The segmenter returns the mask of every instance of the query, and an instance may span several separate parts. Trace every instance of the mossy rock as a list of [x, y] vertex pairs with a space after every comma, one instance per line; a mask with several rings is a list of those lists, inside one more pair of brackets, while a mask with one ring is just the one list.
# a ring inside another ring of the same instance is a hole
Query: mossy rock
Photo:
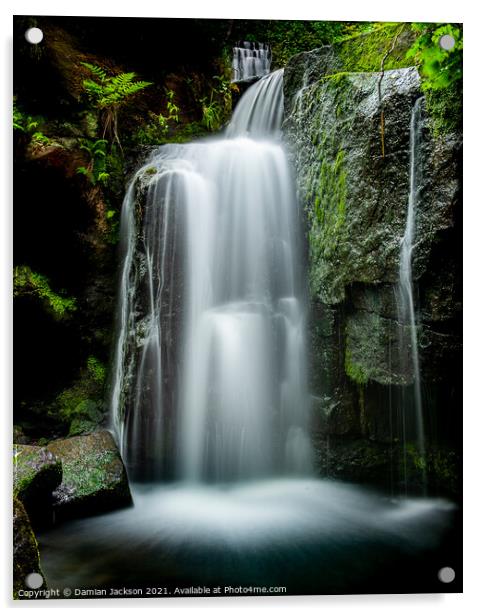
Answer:
[[19, 444], [28, 444], [29, 442], [29, 438], [24, 434], [23, 427], [19, 425], [14, 425], [13, 428], [13, 442]]
[[88, 399], [81, 402], [70, 412], [64, 414], [66, 418], [71, 420], [68, 437], [76, 436], [93, 432], [98, 430], [99, 425], [103, 418], [103, 415], [98, 403], [92, 400]]
[[70, 437], [88, 434], [94, 432], [98, 429], [98, 423], [89, 420], [81, 417], [78, 417], [73, 420], [70, 425], [68, 436]]
[[64, 519], [92, 515], [132, 505], [132, 500], [125, 468], [116, 445], [112, 436], [109, 431], [99, 431], [91, 434], [53, 441], [49, 446], [52, 452], [61, 459], [63, 468], [63, 481], [53, 494], [56, 519]]
[[62, 466], [60, 460], [48, 449], [43, 447], [15, 444], [13, 451], [13, 493], [24, 505], [35, 527], [45, 524], [52, 520], [51, 509], [52, 493], [62, 482]]
[[88, 361], [87, 367], [82, 369], [79, 378], [68, 388], [63, 390], [50, 404], [47, 411], [48, 417], [60, 427], [57, 435], [75, 436], [99, 430], [104, 418], [102, 398], [104, 376], [103, 371], [105, 367], [92, 356]]
[[88, 399], [86, 400], [82, 400], [75, 408], [71, 414], [71, 416], [88, 420], [94, 422], [98, 423], [102, 420], [103, 416], [98, 404], [93, 400]]
[[25, 581], [27, 576], [32, 573], [38, 573], [44, 578], [44, 582], [41, 588], [45, 588], [45, 577], [41, 569], [37, 540], [32, 529], [28, 515], [22, 503], [18, 498], [14, 498], [13, 505], [13, 595], [14, 599], [19, 599], [19, 591], [28, 589]]
[[376, 72], [380, 71], [383, 59], [385, 70], [405, 68], [412, 66], [413, 61], [406, 58], [406, 54], [416, 38], [415, 33], [411, 31], [410, 24], [393, 23], [384, 25], [368, 32], [355, 35], [333, 44], [324, 46], [310, 51], [302, 52], [291, 57], [285, 69], [284, 82], [285, 94], [289, 101], [296, 91], [317, 81], [324, 76], [346, 73], [371, 72]]

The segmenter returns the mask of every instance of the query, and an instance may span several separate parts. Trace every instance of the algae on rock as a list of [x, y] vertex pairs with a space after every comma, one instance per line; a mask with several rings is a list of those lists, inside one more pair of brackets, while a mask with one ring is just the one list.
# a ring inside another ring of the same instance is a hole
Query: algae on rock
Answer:
[[60, 484], [62, 480], [62, 466], [60, 460], [47, 448], [35, 446], [16, 444], [13, 450], [13, 495], [21, 501], [25, 507], [35, 528], [51, 524], [53, 519], [52, 510], [52, 493]]
[[63, 477], [61, 485], [54, 491], [54, 509], [57, 519], [62, 519], [95, 514], [132, 505], [132, 499], [125, 469], [116, 445], [112, 436], [109, 431], [100, 431], [95, 433], [50, 442], [49, 449], [62, 461]]

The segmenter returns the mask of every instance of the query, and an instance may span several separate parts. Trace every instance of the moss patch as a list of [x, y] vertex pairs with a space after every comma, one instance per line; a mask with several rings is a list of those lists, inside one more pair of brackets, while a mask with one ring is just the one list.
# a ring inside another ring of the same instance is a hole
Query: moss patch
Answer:
[[347, 348], [345, 351], [345, 372], [350, 379], [359, 385], [364, 385], [368, 382], [369, 378], [368, 374], [365, 369], [361, 364], [354, 362], [351, 351]]
[[48, 447], [62, 460], [63, 472], [62, 484], [54, 493], [54, 507], [59, 517], [75, 517], [79, 515], [91, 515], [96, 513], [130, 505], [132, 501], [125, 469], [114, 441], [110, 433], [105, 430], [91, 434], [52, 442]]
[[426, 109], [431, 119], [430, 126], [432, 133], [437, 138], [449, 133], [461, 130], [462, 126], [462, 95], [460, 82], [456, 82], [446, 88], [438, 90], [429, 90], [425, 92]]
[[[313, 207], [309, 209], [308, 214], [310, 225], [309, 237], [311, 270], [314, 276], [310, 276], [310, 286], [313, 294], [319, 293], [319, 267], [323, 268], [325, 263], [332, 258], [344, 242], [346, 234], [345, 224], [347, 195], [347, 175], [345, 165], [345, 153], [334, 134], [322, 133], [320, 129], [320, 121], [318, 117], [311, 126], [310, 140], [316, 151], [312, 174], [309, 179], [307, 192]], [[337, 117], [343, 116], [346, 110], [346, 92], [349, 86], [344, 74], [339, 73], [326, 79], [327, 94], [333, 98], [333, 106]], [[322, 87], [314, 98], [307, 95], [304, 103], [309, 107], [317, 107], [321, 104], [320, 95]]]
[[50, 286], [48, 278], [36, 272], [32, 271], [30, 267], [26, 266], [17, 266], [14, 270], [14, 297], [32, 295], [39, 298], [50, 312], [57, 318], [62, 318], [67, 316], [76, 310], [76, 299], [54, 292]]
[[33, 446], [16, 444], [13, 450], [13, 488], [14, 496], [25, 502], [32, 502], [37, 498], [42, 498], [46, 495], [50, 494], [60, 483], [62, 479], [62, 467], [60, 461], [48, 450], [44, 448]]
[[106, 368], [104, 364], [94, 356], [89, 356], [87, 362], [87, 368], [90, 374], [96, 382], [102, 385], [104, 384], [106, 373]]
[[[344, 40], [334, 46], [342, 62], [343, 70], [353, 72], [369, 72], [380, 71], [382, 61], [385, 56], [384, 70], [409, 67], [413, 65], [413, 61], [407, 60], [406, 53], [415, 39], [415, 34], [411, 32], [410, 24], [388, 23], [373, 30]], [[389, 52], [398, 34], [398, 37], [393, 52]]]

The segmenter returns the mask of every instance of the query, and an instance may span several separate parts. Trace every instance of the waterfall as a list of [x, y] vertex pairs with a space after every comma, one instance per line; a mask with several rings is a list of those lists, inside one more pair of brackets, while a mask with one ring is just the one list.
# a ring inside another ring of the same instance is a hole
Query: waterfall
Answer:
[[269, 46], [264, 43], [245, 42], [239, 44], [233, 48], [232, 71], [232, 81], [235, 82], [249, 80], [256, 77], [260, 77], [268, 74], [270, 70], [271, 60], [271, 51]]
[[296, 473], [307, 474], [311, 468], [311, 445], [308, 435], [308, 409], [305, 337], [305, 286], [299, 214], [287, 158], [279, 138], [282, 115], [282, 71], [274, 72], [250, 87], [240, 101], [224, 137], [185, 145], [171, 144], [160, 147], [133, 178], [124, 201], [121, 227], [123, 259], [119, 298], [119, 323], [112, 392], [112, 421], [128, 470], [143, 478], [174, 476], [193, 481], [225, 481]]
[[415, 424], [418, 452], [424, 466], [426, 461], [425, 450], [425, 435], [422, 402], [417, 332], [417, 323], [413, 290], [412, 261], [415, 244], [416, 221], [422, 163], [421, 154], [422, 122], [421, 108], [422, 96], [416, 101], [411, 114], [410, 133], [410, 148], [409, 193], [405, 231], [401, 242], [399, 272], [399, 280], [397, 292], [398, 316], [400, 327], [400, 343], [401, 363], [407, 362], [408, 355], [413, 375], [413, 389], [415, 420]]
[[264, 77], [257, 83], [246, 91], [236, 108], [231, 121], [226, 130], [226, 136], [232, 138], [243, 135], [249, 135], [257, 139], [264, 137], [279, 141], [281, 125], [283, 114], [283, 70], [280, 69]]

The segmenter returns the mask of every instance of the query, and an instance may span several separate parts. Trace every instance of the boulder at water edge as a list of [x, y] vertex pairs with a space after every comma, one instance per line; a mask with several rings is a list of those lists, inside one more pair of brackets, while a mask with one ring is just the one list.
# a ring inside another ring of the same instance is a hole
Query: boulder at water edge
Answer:
[[57, 520], [92, 515], [132, 505], [132, 500], [125, 468], [116, 445], [112, 436], [109, 431], [99, 431], [91, 434], [53, 441], [48, 448], [62, 461], [63, 475], [62, 483], [53, 493], [55, 515]]
[[52, 520], [52, 493], [60, 484], [62, 480], [62, 468], [60, 460], [47, 448], [35, 446], [15, 444], [13, 450], [13, 493], [23, 504], [35, 528], [49, 524]]
[[[14, 498], [13, 507], [13, 590], [15, 599], [19, 598], [18, 591], [29, 588], [26, 582], [26, 577], [33, 573], [39, 574], [45, 579], [40, 567], [38, 545], [34, 534], [26, 511], [22, 503], [18, 498]], [[45, 587], [45, 581], [40, 587]]]

